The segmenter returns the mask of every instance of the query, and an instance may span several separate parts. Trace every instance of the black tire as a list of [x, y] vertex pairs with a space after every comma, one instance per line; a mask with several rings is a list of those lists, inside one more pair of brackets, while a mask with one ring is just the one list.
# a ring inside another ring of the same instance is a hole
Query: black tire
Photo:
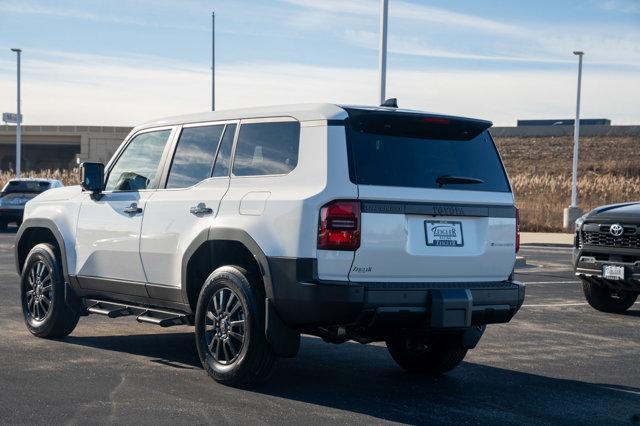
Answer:
[[584, 294], [589, 305], [599, 311], [609, 313], [624, 313], [637, 301], [638, 293], [622, 290], [613, 290], [597, 284], [583, 281], [582, 284]]
[[45, 338], [57, 338], [65, 336], [71, 333], [78, 323], [79, 315], [66, 304], [64, 296], [65, 289], [60, 260], [56, 256], [54, 248], [49, 244], [39, 244], [32, 248], [26, 259], [21, 276], [21, 298], [24, 321], [29, 331], [35, 336]]
[[467, 349], [462, 348], [460, 336], [452, 335], [436, 336], [425, 338], [419, 338], [397, 337], [387, 339], [386, 344], [389, 351], [392, 357], [401, 368], [411, 373], [434, 375], [442, 374], [452, 370], [460, 364], [467, 353]]
[[[265, 297], [256, 282], [252, 283], [243, 269], [235, 266], [225, 266], [217, 269], [207, 278], [201, 290], [198, 301], [195, 320], [196, 343], [199, 356], [204, 368], [213, 379], [222, 384], [234, 386], [242, 386], [262, 382], [268, 378], [273, 368], [276, 357], [265, 337]], [[242, 341], [236, 336], [242, 335]]]

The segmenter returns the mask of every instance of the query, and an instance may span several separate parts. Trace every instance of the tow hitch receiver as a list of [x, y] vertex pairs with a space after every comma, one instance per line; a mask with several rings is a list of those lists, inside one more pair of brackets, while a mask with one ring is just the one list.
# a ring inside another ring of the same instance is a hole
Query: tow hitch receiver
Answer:
[[471, 324], [473, 300], [472, 294], [469, 289], [443, 289], [439, 290], [434, 290], [430, 292], [431, 304], [431, 326], [435, 328], [448, 328], [469, 327]]

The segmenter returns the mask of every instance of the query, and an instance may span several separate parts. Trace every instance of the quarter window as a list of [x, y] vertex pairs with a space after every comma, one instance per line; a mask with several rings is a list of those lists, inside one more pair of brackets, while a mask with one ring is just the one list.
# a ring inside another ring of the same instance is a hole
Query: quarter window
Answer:
[[157, 176], [159, 166], [163, 151], [171, 131], [169, 130], [163, 130], [143, 133], [135, 137], [127, 146], [124, 151], [116, 161], [110, 172], [105, 189], [108, 191], [135, 191], [145, 189], [152, 189], [157, 188], [158, 181]]
[[224, 125], [217, 125], [213, 126], [191, 127], [182, 129], [171, 167], [167, 183], [166, 188], [184, 188], [189, 187], [201, 181], [210, 177], [217, 147], [224, 130]]
[[233, 175], [240, 176], [272, 175], [287, 174], [296, 167], [298, 159], [300, 126], [298, 121], [292, 122], [253, 123], [242, 124], [240, 128], [233, 166]]

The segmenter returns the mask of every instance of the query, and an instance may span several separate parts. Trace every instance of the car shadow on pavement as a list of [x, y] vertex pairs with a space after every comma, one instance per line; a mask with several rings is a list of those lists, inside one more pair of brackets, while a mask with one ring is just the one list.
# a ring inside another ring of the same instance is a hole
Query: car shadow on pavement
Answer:
[[[442, 422], [505, 423], [609, 423], [614, 422], [635, 423], [634, 416], [640, 415], [640, 389], [554, 378], [507, 369], [466, 362], [449, 374], [438, 377], [420, 377], [406, 374], [393, 362], [384, 346], [349, 343], [338, 345], [327, 344], [316, 338], [304, 337], [298, 358], [279, 360], [272, 377], [267, 383], [238, 391], [292, 400], [311, 404], [309, 411], [319, 406], [367, 415], [377, 419], [408, 423]], [[148, 357], [153, 362], [168, 368], [201, 368], [195, 347], [193, 333], [161, 333], [125, 336], [68, 337], [64, 340], [69, 343]], [[221, 386], [211, 381], [212, 403], [215, 403], [216, 387]]]

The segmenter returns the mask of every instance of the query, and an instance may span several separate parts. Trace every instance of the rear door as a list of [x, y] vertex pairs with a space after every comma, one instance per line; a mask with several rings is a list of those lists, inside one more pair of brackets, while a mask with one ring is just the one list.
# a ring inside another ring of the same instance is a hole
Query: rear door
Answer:
[[229, 167], [232, 148], [238, 122], [217, 123], [185, 125], [181, 130], [173, 156], [168, 158], [167, 165], [168, 174], [163, 188], [155, 192], [147, 202], [141, 236], [140, 253], [147, 279], [147, 290], [150, 297], [177, 302], [182, 302], [181, 284], [182, 262], [185, 253], [191, 244], [206, 241], [208, 230], [217, 214], [220, 202], [229, 187]]
[[509, 184], [499, 156], [487, 129], [492, 124], [484, 121], [425, 115], [413, 113], [349, 110], [350, 117], [347, 131], [350, 154], [350, 173], [352, 181], [357, 184], [361, 203], [361, 244], [355, 255], [349, 278], [353, 281], [406, 282], [464, 282], [505, 280], [511, 273], [515, 259], [515, 209]]

